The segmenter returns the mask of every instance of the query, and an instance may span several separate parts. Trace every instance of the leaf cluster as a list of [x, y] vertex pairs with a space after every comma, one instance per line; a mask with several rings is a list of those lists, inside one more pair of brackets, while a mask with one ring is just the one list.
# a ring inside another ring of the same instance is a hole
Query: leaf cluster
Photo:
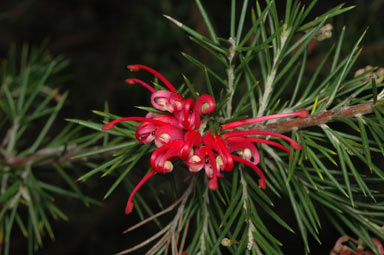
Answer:
[[[15, 46], [10, 50], [8, 58], [1, 61], [0, 74], [0, 128], [1, 132], [0, 157], [0, 228], [2, 248], [2, 254], [11, 254], [11, 235], [17, 231], [28, 239], [28, 254], [33, 254], [41, 244], [44, 236], [54, 237], [51, 219], [69, 220], [64, 212], [56, 205], [55, 200], [57, 196], [80, 199], [88, 205], [91, 200], [84, 196], [71, 177], [59, 162], [58, 158], [75, 145], [72, 141], [76, 137], [79, 129], [69, 125], [56, 135], [52, 135], [52, 130], [57, 130], [55, 123], [67, 97], [67, 93], [61, 94], [57, 87], [66, 78], [57, 74], [69, 64], [63, 57], [54, 58], [43, 49], [30, 49], [26, 43], [22, 48], [20, 56], [18, 56]], [[44, 177], [45, 173], [52, 173], [59, 178], [60, 182], [54, 182]]]

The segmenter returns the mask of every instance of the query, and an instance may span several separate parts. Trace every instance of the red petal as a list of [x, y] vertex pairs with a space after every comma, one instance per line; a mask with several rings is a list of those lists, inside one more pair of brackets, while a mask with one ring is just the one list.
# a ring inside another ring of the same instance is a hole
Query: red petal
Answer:
[[[159, 90], [152, 93], [151, 98], [151, 102], [153, 106], [154, 107], [159, 110], [164, 111], [173, 112], [173, 107], [170, 103], [170, 98], [172, 94], [171, 92], [164, 90]], [[166, 105], [166, 106], [163, 105], [158, 103], [157, 101], [164, 101]]]
[[181, 158], [185, 160], [186, 159], [189, 157], [191, 151], [194, 146], [198, 146], [201, 142], [202, 140], [201, 136], [199, 132], [195, 130], [189, 130], [191, 131], [187, 131], [184, 136], [184, 145], [181, 151]]
[[249, 149], [251, 152], [254, 159], [253, 163], [256, 164], [258, 164], [260, 160], [259, 153], [255, 145], [253, 144], [252, 143], [251, 138], [247, 137], [232, 137], [225, 140], [226, 146], [228, 149], [230, 153], [236, 151], [242, 151], [246, 149]]
[[210, 95], [206, 94], [202, 94], [196, 101], [195, 110], [199, 115], [201, 114], [205, 114], [212, 113], [215, 109], [215, 103], [213, 99]]
[[[176, 140], [181, 140], [184, 138], [184, 134], [182, 130], [178, 128], [168, 124], [160, 126], [156, 129], [155, 136], [155, 142], [158, 147], [166, 143]], [[170, 138], [165, 141], [163, 141], [161, 136], [165, 134], [167, 134], [169, 137]]]
[[178, 157], [180, 153], [181, 149], [183, 145], [183, 141], [181, 140], [176, 140], [171, 142], [170, 142], [156, 149], [152, 154], [150, 160], [151, 165], [153, 169], [157, 172], [165, 173], [168, 172], [167, 169], [163, 168], [166, 160], [171, 160], [175, 157]]
[[218, 134], [216, 137], [216, 141], [220, 149], [221, 153], [221, 154], [219, 153], [222, 158], [222, 159], [226, 166], [225, 169], [227, 171], [231, 171], [233, 168], [233, 161], [232, 156], [225, 145], [222, 139]]

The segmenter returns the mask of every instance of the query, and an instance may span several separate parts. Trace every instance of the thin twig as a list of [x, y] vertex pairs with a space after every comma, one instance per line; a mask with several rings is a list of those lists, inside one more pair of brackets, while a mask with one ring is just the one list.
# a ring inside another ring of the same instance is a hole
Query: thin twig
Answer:
[[242, 191], [243, 207], [246, 212], [247, 210], [247, 206], [246, 202], [248, 198], [247, 183], [244, 177], [243, 170], [243, 165], [239, 165], [240, 179], [240, 181], [242, 185]]
[[[177, 251], [180, 249], [177, 249], [177, 244], [179, 243], [180, 233], [182, 229], [182, 223], [184, 219], [184, 215], [181, 215], [180, 219], [179, 220], [177, 229], [176, 233], [173, 233], [173, 234], [175, 237], [174, 246], [175, 244], [175, 250]], [[178, 252], [177, 253], [178, 255]]]
[[9, 167], [4, 167], [6, 168], [1, 169], [6, 172], [3, 176], [1, 182], [0, 194], [4, 194], [7, 188], [8, 181], [9, 175], [7, 172], [9, 171]]
[[169, 235], [170, 237], [170, 233], [169, 231], [154, 245], [153, 246], [151, 249], [146, 252], [146, 255], [152, 255], [157, 254], [155, 253], [159, 251], [166, 242], [168, 243], [170, 240]]
[[[248, 195], [247, 183], [244, 177], [243, 170], [243, 166], [239, 167], [240, 176], [240, 180], [242, 187], [242, 194], [243, 204], [243, 208], [248, 215], [248, 212], [249, 214], [247, 205]], [[246, 217], [248, 218], [247, 222], [249, 227], [248, 228], [248, 241], [247, 248], [250, 250], [252, 248], [254, 241], [253, 235], [252, 233], [255, 229], [254, 225], [250, 217]]]
[[229, 98], [226, 104], [226, 118], [230, 118], [232, 114], [232, 101], [234, 93], [234, 79], [235, 81], [234, 68], [235, 68], [232, 62], [236, 52], [236, 42], [234, 38], [230, 37], [228, 40], [231, 46], [230, 45], [228, 56], [227, 55], [228, 61], [228, 67], [227, 71], [228, 81], [228, 89], [227, 89], [229, 96]]
[[[16, 143], [17, 133], [17, 132], [19, 128], [19, 119], [20, 118], [16, 117], [13, 122], [12, 126], [8, 131], [0, 147], [0, 152], [4, 155], [7, 162], [9, 164], [8, 160], [12, 160], [14, 158], [13, 151]], [[3, 170], [5, 172], [2, 179], [0, 191], [2, 195], [6, 191], [8, 183], [8, 172], [11, 168], [9, 166], [5, 166], [4, 165]], [[5, 147], [6, 145], [6, 150], [1, 147]]]
[[[171, 242], [172, 254], [177, 255], [177, 244], [176, 240], [175, 231], [177, 226], [183, 222], [180, 220], [182, 217], [184, 212], [185, 206], [192, 191], [195, 186], [196, 182], [196, 177], [194, 176], [191, 181], [190, 184], [180, 199], [166, 209], [157, 214], [146, 219], [123, 232], [125, 233], [132, 230], [161, 215], [173, 209], [176, 205], [180, 203], [176, 214], [172, 222], [153, 236], [147, 240], [133, 247], [116, 254], [114, 255], [121, 255], [129, 253], [146, 246], [151, 242], [156, 239], [163, 235], [157, 243], [153, 245], [151, 249], [146, 252], [147, 255], [154, 254], [167, 243], [170, 241]], [[165, 249], [168, 251], [168, 248]]]
[[191, 183], [185, 193], [185, 196], [182, 201], [173, 220], [172, 227], [171, 225], [170, 231], [172, 240], [171, 245], [172, 249], [172, 253], [173, 255], [177, 255], [177, 246], [175, 236], [175, 231], [177, 226], [179, 222], [180, 217], [182, 217], [184, 212], [185, 206], [196, 182], [196, 177], [194, 176], [191, 182]]
[[171, 237], [171, 243], [172, 251], [172, 255], [178, 255], [177, 244], [175, 232], [172, 232]]
[[[249, 217], [250, 212], [249, 212], [247, 204], [248, 196], [248, 187], [247, 182], [244, 177], [243, 171], [243, 167], [241, 166], [239, 167], [240, 177], [240, 181], [242, 185], [242, 189], [243, 193], [242, 195], [243, 203], [243, 207], [246, 212], [248, 216], [246, 221], [248, 224], [248, 240], [247, 249], [250, 250], [255, 247], [256, 251], [260, 252], [260, 250], [258, 246], [257, 245], [256, 241], [253, 236], [253, 231], [256, 229], [251, 217]], [[262, 253], [258, 253], [256, 254], [260, 254]]]
[[255, 130], [266, 130], [279, 133], [283, 133], [291, 131], [295, 129], [300, 129], [313, 126], [319, 126], [326, 123], [333, 122], [335, 117], [353, 117], [359, 115], [365, 115], [373, 112], [374, 102], [367, 102], [361, 104], [350, 106], [343, 107], [339, 109], [335, 110], [321, 112], [310, 116], [304, 119], [296, 119], [278, 122], [266, 125], [255, 125], [250, 129]]
[[209, 217], [207, 204], [209, 204], [208, 190], [207, 186], [203, 196], [204, 202], [204, 216], [203, 227], [202, 232], [200, 236], [200, 246], [201, 254], [205, 254], [206, 247], [205, 242], [206, 235], [208, 234], [208, 219]]
[[168, 255], [169, 245], [170, 247], [170, 239], [168, 239], [166, 245], [165, 252], [164, 250], [164, 255]]
[[260, 145], [262, 146], [263, 150], [264, 150], [268, 153], [269, 153], [271, 157], [272, 157], [275, 162], [281, 162], [282, 160], [280, 156], [270, 147], [265, 144]]
[[145, 219], [133, 226], [123, 231], [124, 234], [133, 230], [161, 216], [162, 215], [166, 214], [166, 213], [171, 211], [180, 203], [187, 193], [186, 191], [180, 198], [171, 205], [170, 206], [154, 215], [151, 216], [146, 219]]
[[268, 101], [271, 95], [274, 82], [279, 64], [278, 61], [280, 59], [282, 51], [285, 46], [285, 44], [290, 33], [290, 29], [285, 28], [282, 33], [280, 39], [280, 46], [277, 50], [273, 60], [273, 64], [271, 70], [266, 79], [264, 90], [264, 92], [262, 96], [260, 105], [259, 107], [258, 116], [262, 116], [263, 115], [268, 103]]
[[8, 142], [6, 150], [7, 154], [11, 155], [16, 143], [17, 133], [17, 132], [19, 128], [19, 117], [16, 117], [11, 128], [9, 129], [6, 138], [5, 137], [4, 141]]
[[183, 250], [186, 239], [188, 232], [190, 220], [190, 217], [188, 217], [186, 221], [184, 229], [182, 238], [179, 249], [180, 252], [183, 252]]
[[170, 229], [171, 225], [170, 223], [169, 225], [168, 225], [157, 233], [151, 237], [137, 245], [133, 247], [120, 252], [115, 254], [116, 255], [120, 255], [127, 254], [131, 252], [146, 246], [147, 245], [165, 233]]
[[7, 162], [14, 165], [19, 166], [23, 165], [27, 163], [39, 162], [36, 166], [43, 166], [50, 165], [54, 163], [61, 164], [68, 162], [83, 161], [87, 160], [91, 158], [105, 158], [109, 157], [117, 151], [118, 149], [108, 151], [101, 153], [99, 153], [85, 157], [75, 158], [77, 156], [86, 153], [99, 150], [105, 147], [101, 146], [95, 146], [88, 148], [84, 149], [80, 149], [76, 146], [58, 146], [60, 147], [51, 148], [38, 151], [32, 154], [20, 157], [16, 157], [10, 160], [7, 160]]

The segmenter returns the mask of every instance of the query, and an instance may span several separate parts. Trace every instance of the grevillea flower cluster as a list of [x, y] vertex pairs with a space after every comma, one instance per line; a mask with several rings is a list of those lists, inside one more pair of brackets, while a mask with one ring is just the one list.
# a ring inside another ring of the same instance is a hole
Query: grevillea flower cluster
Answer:
[[271, 115], [232, 122], [223, 124], [220, 132], [205, 131], [204, 116], [208, 116], [215, 111], [215, 103], [211, 95], [203, 94], [195, 100], [191, 98], [185, 98], [178, 93], [173, 85], [158, 72], [146, 66], [137, 64], [126, 67], [131, 71], [146, 70], [154, 75], [165, 84], [168, 90], [158, 90], [141, 80], [134, 78], [125, 79], [127, 84], [140, 84], [151, 92], [151, 102], [153, 107], [162, 112], [162, 114], [155, 114], [150, 112], [144, 117], [127, 117], [115, 120], [103, 126], [102, 130], [111, 130], [117, 123], [128, 121], [139, 121], [143, 123], [136, 129], [136, 138], [140, 143], [147, 144], [153, 143], [157, 148], [152, 154], [150, 160], [152, 169], [136, 186], [129, 197], [125, 211], [128, 215], [134, 207], [132, 200], [134, 195], [145, 182], [157, 173], [170, 173], [173, 169], [173, 161], [182, 159], [191, 172], [198, 172], [204, 169], [206, 175], [209, 179], [208, 184], [209, 189], [218, 190], [218, 183], [217, 179], [223, 177], [223, 172], [232, 170], [235, 162], [241, 163], [248, 166], [257, 172], [260, 177], [258, 184], [261, 189], [266, 189], [266, 184], [264, 174], [257, 166], [260, 160], [259, 151], [254, 143], [261, 143], [276, 147], [289, 153], [289, 149], [282, 144], [254, 136], [269, 136], [281, 138], [289, 142], [292, 148], [300, 150], [302, 146], [290, 138], [281, 134], [268, 131], [257, 130], [241, 131], [227, 131], [262, 121], [287, 117], [294, 117], [305, 118], [309, 115], [307, 110], [300, 110], [296, 112]]

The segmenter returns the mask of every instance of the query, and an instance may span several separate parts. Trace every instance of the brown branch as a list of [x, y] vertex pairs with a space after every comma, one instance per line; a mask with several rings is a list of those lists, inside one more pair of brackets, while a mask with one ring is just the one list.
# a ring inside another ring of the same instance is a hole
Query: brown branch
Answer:
[[334, 117], [352, 117], [358, 115], [363, 115], [368, 114], [373, 112], [373, 102], [367, 102], [361, 104], [350, 106], [340, 108], [340, 109], [322, 112], [312, 115], [304, 119], [296, 119], [284, 121], [279, 122], [266, 125], [256, 125], [251, 128], [253, 130], [266, 130], [278, 133], [283, 133], [291, 131], [294, 129], [300, 129], [313, 126], [317, 126], [328, 123], [334, 121]]
[[85, 153], [99, 150], [103, 148], [103, 146], [95, 146], [88, 148], [84, 149], [80, 149], [74, 146], [74, 147], [65, 148], [64, 146], [60, 146], [60, 147], [39, 151], [33, 154], [27, 155], [23, 157], [15, 157], [14, 159], [6, 161], [10, 164], [17, 166], [23, 165], [27, 163], [31, 163], [38, 162], [35, 166], [44, 166], [49, 165], [54, 163], [58, 164], [62, 164], [68, 162], [83, 161], [87, 160], [91, 158], [105, 158], [110, 156], [117, 151], [117, 149], [95, 154], [89, 156], [78, 158], [74, 158], [77, 156]]

